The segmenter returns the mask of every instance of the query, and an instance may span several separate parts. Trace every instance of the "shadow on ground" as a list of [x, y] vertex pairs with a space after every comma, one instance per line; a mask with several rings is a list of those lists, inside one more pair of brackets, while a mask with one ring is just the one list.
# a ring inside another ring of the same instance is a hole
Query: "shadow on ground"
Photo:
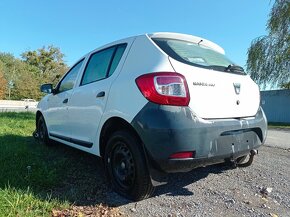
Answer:
[[[86, 205], [107, 204], [111, 206], [118, 206], [126, 204], [130, 202], [112, 191], [107, 185], [102, 163], [101, 159], [97, 157], [58, 143], [50, 147], [45, 146], [35, 141], [33, 137], [23, 137], [16, 135], [6, 135], [0, 137], [0, 165], [4, 165], [0, 169], [0, 188], [5, 188], [9, 182], [10, 187], [25, 190], [29, 187], [32, 192], [45, 201], [48, 194], [52, 198], [56, 198], [60, 200], [65, 200], [76, 205]], [[158, 187], [153, 196], [164, 194], [173, 195], [193, 195], [194, 192], [189, 191], [184, 187], [206, 177], [211, 173], [220, 173], [230, 168], [225, 166], [216, 165], [203, 168], [199, 168], [187, 173], [171, 174], [167, 185]]]

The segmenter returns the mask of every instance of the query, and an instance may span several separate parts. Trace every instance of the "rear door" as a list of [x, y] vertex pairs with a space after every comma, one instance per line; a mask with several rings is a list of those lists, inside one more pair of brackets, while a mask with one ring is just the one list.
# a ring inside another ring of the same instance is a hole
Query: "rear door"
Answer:
[[72, 140], [75, 144], [89, 148], [93, 145], [93, 142], [97, 132], [101, 118], [104, 112], [111, 85], [117, 75], [116, 71], [120, 70], [122, 68], [118, 66], [120, 61], [126, 48], [127, 44], [120, 44], [96, 52], [91, 55], [82, 76], [79, 86], [74, 91], [70, 101], [69, 116], [69, 125], [72, 136]]

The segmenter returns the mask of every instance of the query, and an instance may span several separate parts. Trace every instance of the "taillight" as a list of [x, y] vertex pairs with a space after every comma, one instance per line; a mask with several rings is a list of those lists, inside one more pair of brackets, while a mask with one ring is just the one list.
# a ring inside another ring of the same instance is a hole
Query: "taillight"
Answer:
[[188, 88], [186, 80], [182, 74], [176, 73], [164, 72], [155, 73], [145, 74], [141, 76], [136, 79], [136, 83], [141, 92], [144, 96], [146, 98], [150, 101], [158, 104], [167, 105], [184, 106], [188, 106], [190, 99]]

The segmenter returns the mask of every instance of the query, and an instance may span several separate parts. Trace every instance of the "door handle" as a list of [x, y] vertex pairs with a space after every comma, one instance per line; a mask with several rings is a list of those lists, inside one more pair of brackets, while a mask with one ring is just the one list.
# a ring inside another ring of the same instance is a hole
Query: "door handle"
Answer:
[[67, 97], [64, 101], [63, 99], [63, 103], [65, 104], [68, 103], [68, 99]]
[[100, 97], [104, 97], [105, 96], [105, 92], [103, 91], [102, 91], [98, 93], [96, 97], [99, 98]]

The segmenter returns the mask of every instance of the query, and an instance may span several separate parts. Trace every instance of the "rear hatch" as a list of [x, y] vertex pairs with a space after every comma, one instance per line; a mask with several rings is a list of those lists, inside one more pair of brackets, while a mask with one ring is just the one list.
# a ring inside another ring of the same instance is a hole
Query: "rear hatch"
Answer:
[[207, 119], [224, 118], [231, 118], [250, 117], [255, 115], [259, 107], [260, 95], [258, 86], [252, 80], [243, 70], [241, 67], [235, 65], [229, 60], [225, 56], [222, 49], [218, 46], [215, 47], [213, 43], [202, 39], [197, 40], [194, 36], [195, 41], [186, 41], [178, 39], [158, 38], [152, 38], [155, 42], [163, 51], [169, 55], [169, 59], [175, 71], [185, 76], [188, 85], [190, 96], [190, 101], [189, 106], [197, 116]]

